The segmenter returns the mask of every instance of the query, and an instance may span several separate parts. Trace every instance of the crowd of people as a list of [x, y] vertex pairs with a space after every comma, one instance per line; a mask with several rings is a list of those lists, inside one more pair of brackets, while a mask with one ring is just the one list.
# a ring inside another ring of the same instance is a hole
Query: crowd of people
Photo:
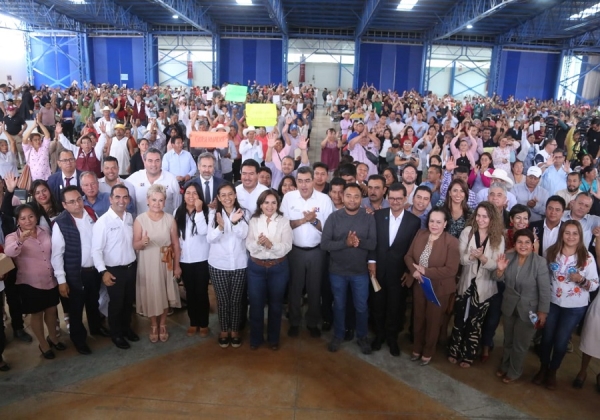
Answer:
[[[227, 87], [193, 88], [95, 86], [88, 82], [65, 89], [27, 86], [12, 89], [1, 84], [2, 131], [7, 140], [0, 140], [2, 251], [17, 267], [1, 276], [0, 291], [5, 294], [15, 340], [34, 341], [24, 327], [23, 315], [30, 314], [30, 328], [44, 358], [52, 359], [67, 346], [60, 341], [59, 304], [73, 344], [80, 354], [91, 354], [87, 334], [110, 337], [117, 348], [126, 349], [140, 339], [132, 325], [133, 311], [150, 320], [150, 342], [168, 341], [167, 316], [185, 300], [189, 321], [188, 336], [209, 337], [209, 283], [215, 289], [219, 321], [218, 346], [240, 348], [246, 321], [249, 325], [249, 347], [279, 350], [283, 315], [289, 317], [288, 337], [298, 337], [304, 324], [312, 338], [333, 329], [327, 349], [334, 353], [354, 337], [364, 355], [388, 347], [391, 356], [400, 357], [399, 334], [407, 328], [412, 341], [410, 359], [424, 367], [430, 363], [439, 345], [444, 343], [448, 361], [463, 368], [489, 360], [497, 327], [503, 321], [503, 356], [496, 375], [507, 385], [520, 378], [532, 343], [541, 363], [533, 382], [554, 390], [557, 386], [556, 373], [572, 345], [571, 336], [579, 329], [582, 364], [572, 386], [582, 388], [591, 358], [600, 358], [600, 305], [595, 297], [599, 284], [596, 260], [600, 257], [600, 197], [596, 170], [600, 152], [600, 120], [593, 109], [564, 101], [487, 97], [456, 98], [411, 92], [381, 91], [365, 84], [357, 91], [321, 91], [324, 108], [332, 123], [324, 134], [312, 130], [318, 92], [311, 86], [249, 84], [246, 103], [225, 101]], [[273, 127], [248, 126], [245, 103], [277, 104], [278, 116]], [[203, 149], [189, 148], [191, 131], [227, 132], [227, 148]], [[310, 163], [308, 147], [321, 149], [321, 161]], [[6, 342], [4, 324], [0, 323], [0, 357]], [[28, 193], [25, 205], [16, 197], [24, 188]], [[101, 295], [108, 303], [105, 315], [100, 309]], [[0, 358], [0, 372], [10, 369]]]

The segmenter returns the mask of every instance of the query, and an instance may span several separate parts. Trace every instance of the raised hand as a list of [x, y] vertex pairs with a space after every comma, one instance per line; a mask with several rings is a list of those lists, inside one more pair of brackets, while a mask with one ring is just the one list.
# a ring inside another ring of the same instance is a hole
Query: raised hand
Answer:
[[298, 148], [301, 150], [307, 150], [308, 146], [308, 139], [305, 137], [301, 137], [298, 143]]
[[7, 173], [4, 178], [6, 188], [8, 192], [12, 192], [16, 189], [17, 183], [17, 178], [11, 173]]
[[446, 162], [446, 170], [450, 172], [452, 172], [457, 167], [456, 162], [454, 157], [450, 157]]
[[241, 209], [239, 209], [237, 210], [231, 214], [230, 219], [232, 223], [236, 223], [240, 220], [241, 220], [244, 214], [244, 211]]
[[58, 138], [58, 135], [62, 134], [63, 132], [62, 124], [60, 123], [56, 123], [55, 128], [55, 134]]
[[269, 148], [273, 148], [275, 145], [276, 141], [278, 137], [276, 133], [274, 132], [270, 132], [267, 136], [267, 143]]
[[222, 216], [220, 212], [217, 212], [215, 218], [218, 226], [220, 230], [224, 231], [224, 221]]
[[497, 259], [496, 264], [497, 262], [497, 270], [501, 271], [501, 272], [505, 271], [509, 263], [508, 259], [507, 259], [505, 254], [500, 254]]
[[104, 120], [101, 120], [99, 124], [99, 128], [102, 134], [106, 134], [106, 126]]
[[202, 212], [203, 206], [203, 202], [198, 197], [196, 200], [195, 198], [194, 204], [196, 212]]

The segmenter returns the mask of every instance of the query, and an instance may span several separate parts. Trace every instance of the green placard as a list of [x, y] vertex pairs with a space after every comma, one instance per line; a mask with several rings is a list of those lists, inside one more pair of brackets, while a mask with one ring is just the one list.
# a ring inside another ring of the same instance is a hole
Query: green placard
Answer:
[[225, 100], [232, 102], [239, 102], [246, 103], [247, 87], [245, 86], [228, 85], [226, 91]]

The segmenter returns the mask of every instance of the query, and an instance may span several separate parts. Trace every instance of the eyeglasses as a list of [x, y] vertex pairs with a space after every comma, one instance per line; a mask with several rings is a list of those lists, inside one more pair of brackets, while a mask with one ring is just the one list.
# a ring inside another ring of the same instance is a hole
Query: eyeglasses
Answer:
[[60, 160], [59, 161], [59, 162], [64, 163], [71, 163], [75, 162], [76, 159], [74, 158], [68, 158]]
[[404, 197], [388, 197], [388, 201], [391, 202], [400, 202], [404, 200], [406, 198]]
[[65, 201], [65, 204], [72, 205], [76, 204], [80, 202], [83, 202], [83, 199], [80, 195], [78, 198], [73, 200]]

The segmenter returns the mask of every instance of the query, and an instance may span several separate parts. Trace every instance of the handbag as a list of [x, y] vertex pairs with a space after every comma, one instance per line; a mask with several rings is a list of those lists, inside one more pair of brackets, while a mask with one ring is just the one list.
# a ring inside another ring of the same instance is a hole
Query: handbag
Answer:
[[361, 144], [361, 146], [364, 150], [366, 154], [367, 159], [372, 163], [375, 165], [378, 165], [379, 163], [379, 158], [375, 154], [368, 150], [363, 146]]
[[32, 180], [31, 177], [31, 173], [30, 168], [28, 164], [25, 164], [23, 168], [22, 172], [17, 182], [17, 188], [26, 190], [27, 192], [30, 189]]

